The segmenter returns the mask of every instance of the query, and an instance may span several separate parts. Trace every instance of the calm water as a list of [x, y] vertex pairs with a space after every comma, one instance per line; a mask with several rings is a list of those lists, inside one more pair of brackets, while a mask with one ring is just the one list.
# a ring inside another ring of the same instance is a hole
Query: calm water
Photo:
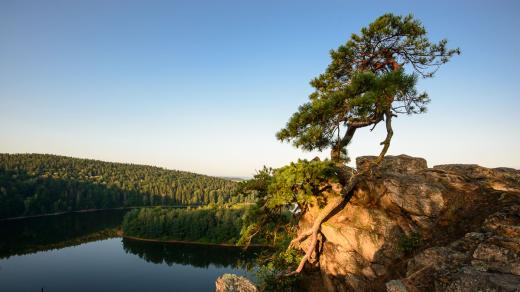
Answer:
[[239, 249], [175, 244], [148, 243], [123, 239], [116, 236], [115, 232], [121, 221], [124, 211], [105, 211], [96, 213], [73, 214], [28, 219], [9, 222], [0, 222], [0, 291], [48, 291], [214, 291], [216, 278], [224, 273], [232, 273], [249, 276], [244, 266], [253, 264], [254, 252], [246, 253]]

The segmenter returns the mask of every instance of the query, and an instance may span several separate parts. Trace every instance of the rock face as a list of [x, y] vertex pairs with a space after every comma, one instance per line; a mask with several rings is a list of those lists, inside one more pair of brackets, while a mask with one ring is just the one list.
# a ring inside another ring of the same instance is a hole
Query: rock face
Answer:
[[258, 288], [247, 279], [243, 277], [232, 274], [225, 274], [221, 276], [216, 280], [216, 292], [258, 292]]
[[447, 245], [428, 248], [415, 255], [408, 263], [405, 277], [399, 281], [411, 291], [417, 291], [421, 287], [428, 287], [436, 291], [520, 291], [520, 205], [512, 205], [494, 213], [486, 218], [480, 231], [466, 233], [464, 237], [454, 241]]
[[[320, 273], [322, 283], [312, 283], [313, 291], [319, 286], [326, 291], [520, 291], [520, 171], [506, 168], [489, 169], [475, 165], [442, 165], [428, 168], [425, 159], [401, 155], [386, 157], [381, 166], [371, 177], [358, 185], [349, 203], [344, 205], [322, 225], [322, 234], [318, 252], [307, 266], [307, 273]], [[305, 213], [300, 222], [299, 231], [303, 232], [310, 227], [320, 209], [316, 206]], [[356, 160], [358, 168], [375, 157], [361, 157]], [[304, 241], [301, 247], [305, 249], [309, 241]]]

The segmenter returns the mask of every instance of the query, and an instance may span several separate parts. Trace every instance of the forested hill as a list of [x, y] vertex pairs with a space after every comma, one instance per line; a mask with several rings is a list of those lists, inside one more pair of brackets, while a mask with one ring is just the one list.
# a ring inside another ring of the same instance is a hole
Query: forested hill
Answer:
[[43, 154], [0, 154], [0, 218], [89, 209], [98, 209], [135, 206], [164, 205], [193, 205], [245, 201], [242, 196], [232, 196], [236, 186], [235, 182], [229, 180], [181, 171], [169, 170], [157, 167], [140, 165], [105, 162], [101, 161]]

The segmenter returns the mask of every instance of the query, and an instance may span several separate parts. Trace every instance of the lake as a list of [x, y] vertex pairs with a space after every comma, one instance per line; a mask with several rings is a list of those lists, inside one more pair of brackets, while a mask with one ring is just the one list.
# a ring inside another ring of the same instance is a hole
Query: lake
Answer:
[[216, 278], [225, 273], [232, 273], [252, 277], [245, 267], [252, 266], [256, 255], [254, 251], [245, 251], [235, 248], [180, 244], [144, 242], [126, 239], [117, 236], [117, 231], [126, 210], [86, 212], [0, 222], [0, 291], [43, 291], [72, 291], [214, 291]]

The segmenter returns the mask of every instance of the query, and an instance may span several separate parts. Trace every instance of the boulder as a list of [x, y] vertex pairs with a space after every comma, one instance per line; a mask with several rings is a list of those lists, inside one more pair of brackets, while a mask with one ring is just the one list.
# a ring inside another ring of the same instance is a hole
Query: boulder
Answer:
[[[386, 156], [378, 168], [384, 172], [409, 173], [423, 170], [427, 168], [427, 161], [422, 158], [417, 158], [402, 154], [397, 156]], [[362, 156], [356, 158], [356, 169], [363, 169], [370, 162], [378, 158], [375, 156]]]
[[216, 292], [258, 292], [257, 287], [246, 278], [241, 276], [239, 276], [232, 274], [225, 274], [221, 276], [216, 280]]

